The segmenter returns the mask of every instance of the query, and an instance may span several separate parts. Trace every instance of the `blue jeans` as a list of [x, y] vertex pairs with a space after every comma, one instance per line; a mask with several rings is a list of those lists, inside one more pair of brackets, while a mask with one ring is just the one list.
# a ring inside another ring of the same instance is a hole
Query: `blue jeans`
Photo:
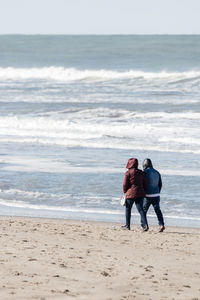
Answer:
[[158, 222], [160, 226], [164, 226], [164, 221], [162, 213], [160, 207], [160, 196], [156, 196], [158, 197], [146, 197], [143, 202], [143, 209], [146, 217], [146, 215], [150, 206], [151, 205], [152, 205], [157, 216]]
[[130, 228], [131, 214], [132, 207], [134, 202], [135, 202], [136, 207], [140, 215], [141, 219], [141, 225], [144, 229], [145, 226], [147, 226], [147, 222], [146, 215], [143, 210], [143, 198], [128, 198], [130, 199], [126, 199], [126, 226]]

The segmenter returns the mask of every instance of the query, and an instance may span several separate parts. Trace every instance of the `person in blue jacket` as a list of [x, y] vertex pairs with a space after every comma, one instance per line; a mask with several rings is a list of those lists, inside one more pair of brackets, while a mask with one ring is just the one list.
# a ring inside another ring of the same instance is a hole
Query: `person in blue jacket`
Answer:
[[146, 215], [150, 206], [151, 205], [152, 205], [157, 216], [158, 221], [160, 228], [159, 227], [159, 232], [163, 232], [165, 229], [163, 215], [160, 208], [160, 193], [162, 186], [162, 181], [160, 173], [155, 169], [153, 167], [151, 160], [148, 158], [144, 160], [143, 165], [143, 169], [146, 175], [148, 183], [147, 187], [145, 191], [146, 192], [146, 196], [144, 199], [143, 205], [143, 209], [146, 217]]

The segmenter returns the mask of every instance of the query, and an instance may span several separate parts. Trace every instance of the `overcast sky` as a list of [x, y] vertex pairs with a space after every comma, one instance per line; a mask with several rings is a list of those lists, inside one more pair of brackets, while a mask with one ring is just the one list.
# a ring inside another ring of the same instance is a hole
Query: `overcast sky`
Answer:
[[0, 34], [14, 33], [29, 34], [200, 34], [200, 0], [0, 0]]

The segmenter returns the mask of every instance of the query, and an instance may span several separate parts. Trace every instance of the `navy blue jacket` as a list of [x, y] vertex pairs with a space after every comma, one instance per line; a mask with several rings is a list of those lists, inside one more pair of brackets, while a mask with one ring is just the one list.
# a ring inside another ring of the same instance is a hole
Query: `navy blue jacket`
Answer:
[[162, 186], [162, 181], [161, 176], [159, 172], [153, 168], [148, 168], [144, 170], [144, 171], [146, 175], [148, 182], [147, 188], [145, 189], [146, 195], [146, 197], [154, 197], [159, 196]]

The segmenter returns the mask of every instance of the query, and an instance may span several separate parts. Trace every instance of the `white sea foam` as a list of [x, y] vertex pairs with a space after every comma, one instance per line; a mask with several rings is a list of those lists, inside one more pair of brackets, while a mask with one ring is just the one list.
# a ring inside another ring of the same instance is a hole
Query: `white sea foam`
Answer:
[[[70, 173], [87, 174], [99, 173], [106, 174], [122, 174], [122, 177], [126, 169], [120, 167], [102, 166], [98, 165], [94, 167], [81, 166], [74, 164], [75, 165], [70, 164], [65, 161], [56, 161], [51, 159], [45, 158], [36, 158], [32, 156], [25, 156], [21, 157], [17, 156], [12, 157], [7, 155], [5, 159], [0, 159], [1, 169], [2, 171], [7, 170], [5, 171], [32, 172], [45, 172], [56, 174], [66, 174]], [[41, 198], [49, 198], [51, 197], [55, 199], [64, 199], [72, 195], [65, 195], [65, 194], [58, 196], [54, 194], [35, 192], [22, 191], [13, 189], [8, 190], [4, 190], [0, 192], [16, 197], [17, 196], [24, 198], [30, 198], [34, 199]], [[188, 169], [183, 167], [178, 169], [177, 167], [173, 169], [169, 167], [160, 168], [161, 175], [191, 176], [200, 176], [200, 170], [192, 168]]]
[[[41, 212], [44, 211], [62, 212], [69, 213], [81, 213], [82, 215], [86, 214], [90, 214], [99, 215], [97, 214], [104, 215], [110, 215], [110, 216], [114, 215], [119, 216], [123, 216], [124, 212], [120, 210], [102, 209], [98, 208], [96, 209], [84, 208], [80, 208], [69, 206], [58, 206], [44, 205], [30, 204], [23, 201], [12, 200], [12, 201], [5, 200], [0, 198], [0, 205], [12, 208], [17, 208], [33, 210], [37, 210]], [[165, 215], [165, 219], [184, 220], [196, 221], [200, 221], [200, 218], [195, 216], [191, 216], [183, 215], [182, 216], [178, 215], [172, 215], [174, 214], [170, 215]], [[138, 213], [132, 213], [132, 216], [138, 216]], [[153, 215], [149, 214], [148, 217], [152, 217], [155, 218], [155, 215]], [[23, 211], [22, 214], [23, 216]]]
[[[14, 157], [12, 156], [7, 155], [4, 159], [0, 160], [0, 163], [2, 163], [1, 169], [4, 170], [8, 171], [12, 171], [39, 172], [46, 172], [55, 174], [58, 173], [58, 174], [65, 173], [97, 173], [95, 172], [107, 174], [108, 173], [123, 173], [125, 169], [106, 166], [108, 167], [95, 166], [95, 168], [91, 167], [73, 165], [68, 163], [65, 161], [61, 161], [57, 160], [57, 161], [46, 158], [36, 158], [32, 156], [26, 156], [20, 157], [16, 155]], [[41, 196], [40, 193], [39, 196]]]
[[74, 97], [64, 97], [56, 94], [56, 97], [41, 95], [28, 95], [21, 94], [17, 96], [13, 96], [8, 98], [8, 95], [5, 96], [5, 98], [0, 99], [0, 103], [18, 103], [18, 102], [42, 104], [43, 103], [51, 103], [55, 104], [64, 103], [75, 103], [73, 104], [79, 103], [83, 104], [88, 103], [103, 104], [101, 103], [107, 104], [116, 103], [120, 103], [123, 101], [124, 104], [128, 103], [133, 104], [163, 104], [161, 105], [168, 104], [173, 104], [174, 106], [178, 106], [190, 103], [190, 105], [199, 103], [199, 99], [192, 98], [184, 99], [178, 97], [174, 98], [163, 96], [159, 98], [157, 97], [154, 98], [130, 97], [123, 98], [123, 95], [119, 95], [118, 97], [112, 97], [108, 99], [106, 94], [101, 95], [92, 93], [92, 95], [88, 94], [84, 95], [78, 98]]
[[39, 205], [29, 204], [25, 202], [21, 201], [11, 200], [13, 201], [5, 201], [4, 199], [0, 199], [0, 205], [3, 205], [11, 207], [26, 208], [30, 209], [43, 210], [55, 211], [70, 212], [76, 212], [89, 213], [108, 214], [123, 214], [122, 212], [113, 210], [93, 209], [88, 209], [72, 207], [62, 206]]
[[9, 196], [9, 200], [18, 199], [20, 198], [32, 200], [43, 199], [47, 199], [51, 198], [55, 200], [65, 200], [72, 196], [69, 194], [59, 194], [47, 193], [36, 191], [27, 191], [16, 189], [8, 189], [4, 190], [0, 189], [0, 195], [8, 198]]
[[169, 72], [165, 71], [157, 72], [147, 72], [135, 70], [123, 71], [116, 71], [101, 69], [103, 70], [80, 70], [73, 68], [56, 67], [52, 66], [53, 67], [33, 68], [15, 68], [11, 67], [5, 68], [0, 68], [0, 80], [30, 80], [34, 79], [43, 80], [52, 80], [64, 82], [70, 81], [83, 80], [93, 80], [91, 81], [102, 80], [128, 79], [163, 80], [161, 79], [167, 80], [170, 84], [174, 84], [181, 83], [184, 79], [184, 82], [188, 80], [196, 81], [200, 79], [200, 71], [176, 72]]
[[200, 153], [199, 125], [200, 113], [192, 112], [191, 111], [178, 113], [156, 112], [133, 112], [125, 110], [117, 110], [111, 109], [100, 108], [96, 109], [86, 109], [66, 110], [58, 112], [52, 112], [45, 115], [5, 116], [0, 117], [0, 142], [29, 143], [51, 145], [75, 146], [98, 148], [139, 149], [181, 152], [186, 153], [190, 152], [195, 153]]

